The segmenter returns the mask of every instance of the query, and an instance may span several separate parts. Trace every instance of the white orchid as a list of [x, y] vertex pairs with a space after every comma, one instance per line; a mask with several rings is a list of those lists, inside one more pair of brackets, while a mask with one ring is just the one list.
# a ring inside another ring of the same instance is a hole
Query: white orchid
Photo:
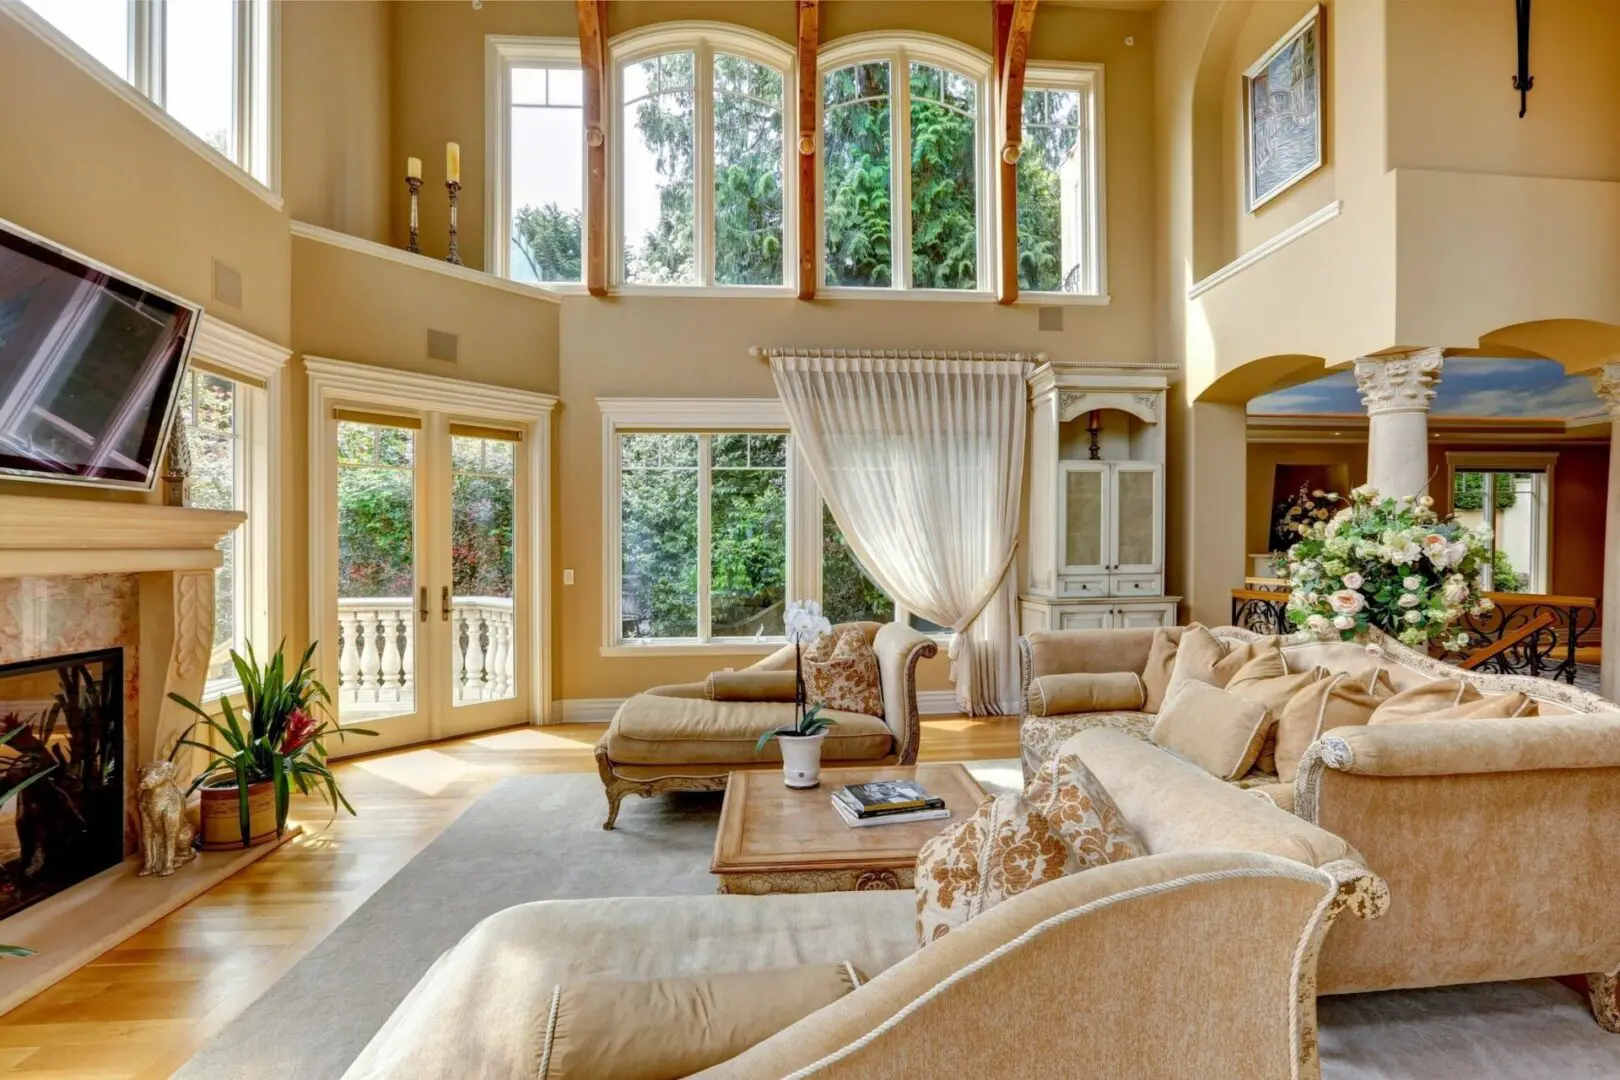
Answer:
[[814, 600], [788, 602], [785, 608], [783, 618], [786, 641], [795, 644], [809, 644], [821, 636], [831, 631], [831, 622], [823, 615], [820, 603]]

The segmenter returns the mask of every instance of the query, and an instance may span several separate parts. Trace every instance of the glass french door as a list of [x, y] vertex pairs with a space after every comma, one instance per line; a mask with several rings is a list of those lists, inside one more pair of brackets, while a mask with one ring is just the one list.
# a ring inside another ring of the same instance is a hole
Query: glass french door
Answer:
[[519, 585], [528, 568], [521, 556], [523, 536], [521, 431], [470, 424], [438, 413], [401, 416], [337, 409], [327, 419], [330, 455], [325, 491], [335, 528], [328, 554], [326, 636], [336, 647], [322, 653], [322, 667], [341, 724], [376, 730], [377, 737], [355, 737], [328, 747], [337, 755], [383, 749], [522, 723], [528, 719], [527, 641], [533, 622]]

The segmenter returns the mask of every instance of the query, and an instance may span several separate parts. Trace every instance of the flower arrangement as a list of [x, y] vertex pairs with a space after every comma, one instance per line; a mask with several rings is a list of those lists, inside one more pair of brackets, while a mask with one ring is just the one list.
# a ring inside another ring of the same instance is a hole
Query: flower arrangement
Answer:
[[1436, 642], [1454, 652], [1468, 649], [1471, 637], [1457, 625], [1465, 614], [1484, 614], [1493, 608], [1481, 589], [1481, 572], [1490, 560], [1488, 529], [1474, 530], [1435, 514], [1431, 497], [1388, 499], [1366, 485], [1351, 492], [1348, 506], [1325, 519], [1312, 520], [1289, 550], [1288, 576], [1292, 587], [1287, 606], [1289, 622], [1316, 637], [1352, 640], [1373, 625], [1412, 647], [1423, 647]]
[[784, 609], [784, 628], [786, 639], [795, 646], [795, 718], [793, 727], [772, 730], [762, 733], [756, 745], [756, 754], [762, 752], [770, 740], [779, 736], [796, 737], [808, 737], [817, 735], [836, 724], [835, 720], [821, 715], [822, 705], [818, 704], [806, 708], [802, 667], [802, 647], [831, 631], [831, 623], [822, 613], [821, 605], [814, 600], [789, 602]]
[[[250, 839], [249, 786], [270, 781], [274, 787], [276, 835], [284, 833], [293, 785], [303, 794], [318, 792], [336, 812], [340, 807], [354, 814], [328, 765], [325, 741], [328, 736], [375, 735], [374, 730], [340, 726], [329, 714], [331, 698], [309, 663], [316, 643], [307, 648], [295, 670], [288, 671], [282, 647], [262, 666], [248, 643], [246, 659], [233, 650], [229, 654], [241, 682], [244, 704], [240, 715], [227, 696], [220, 697], [218, 719], [180, 695], [171, 693], [170, 698], [200, 718], [178, 743], [205, 751], [211, 760], [191, 783], [190, 792], [202, 787], [236, 789], [244, 847]], [[198, 724], [208, 727], [217, 735], [222, 746], [211, 745], [189, 737]]]
[[1272, 551], [1285, 551], [1302, 537], [1308, 535], [1312, 526], [1330, 519], [1333, 513], [1345, 503], [1339, 494], [1301, 485], [1295, 496], [1277, 505], [1273, 514]]

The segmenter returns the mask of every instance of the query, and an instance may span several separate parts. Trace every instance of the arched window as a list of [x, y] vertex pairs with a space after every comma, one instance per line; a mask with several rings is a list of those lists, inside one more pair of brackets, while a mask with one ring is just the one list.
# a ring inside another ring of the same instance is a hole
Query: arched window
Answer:
[[787, 286], [793, 223], [788, 213], [796, 169], [789, 166], [786, 132], [793, 130], [793, 54], [785, 44], [753, 32], [717, 24], [666, 24], [622, 36], [612, 44], [616, 171], [614, 226], [618, 284], [629, 286]]
[[940, 38], [859, 36], [830, 45], [820, 56], [822, 116], [822, 224], [823, 282], [830, 287], [985, 290], [990, 261], [989, 61], [983, 55]]

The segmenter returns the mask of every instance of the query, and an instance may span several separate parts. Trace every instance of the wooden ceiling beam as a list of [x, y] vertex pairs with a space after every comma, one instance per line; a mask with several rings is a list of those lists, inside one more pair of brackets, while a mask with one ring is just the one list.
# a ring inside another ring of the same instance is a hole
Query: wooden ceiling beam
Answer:
[[819, 0], [797, 0], [797, 70], [798, 186], [797, 199], [798, 299], [813, 300], [816, 290], [817, 245], [818, 229], [816, 177], [818, 94], [817, 52], [819, 45]]
[[1018, 298], [1017, 258], [1018, 254], [1016, 180], [1022, 137], [1022, 98], [1030, 35], [1034, 22], [1037, 0], [995, 0], [993, 7], [994, 60], [999, 112], [997, 130], [999, 231], [1000, 253], [996, 293], [998, 304], [1013, 304]]
[[586, 284], [591, 295], [607, 295], [607, 188], [605, 131], [602, 120], [607, 65], [607, 0], [576, 0], [583, 84], [583, 119], [587, 168], [585, 228]]

